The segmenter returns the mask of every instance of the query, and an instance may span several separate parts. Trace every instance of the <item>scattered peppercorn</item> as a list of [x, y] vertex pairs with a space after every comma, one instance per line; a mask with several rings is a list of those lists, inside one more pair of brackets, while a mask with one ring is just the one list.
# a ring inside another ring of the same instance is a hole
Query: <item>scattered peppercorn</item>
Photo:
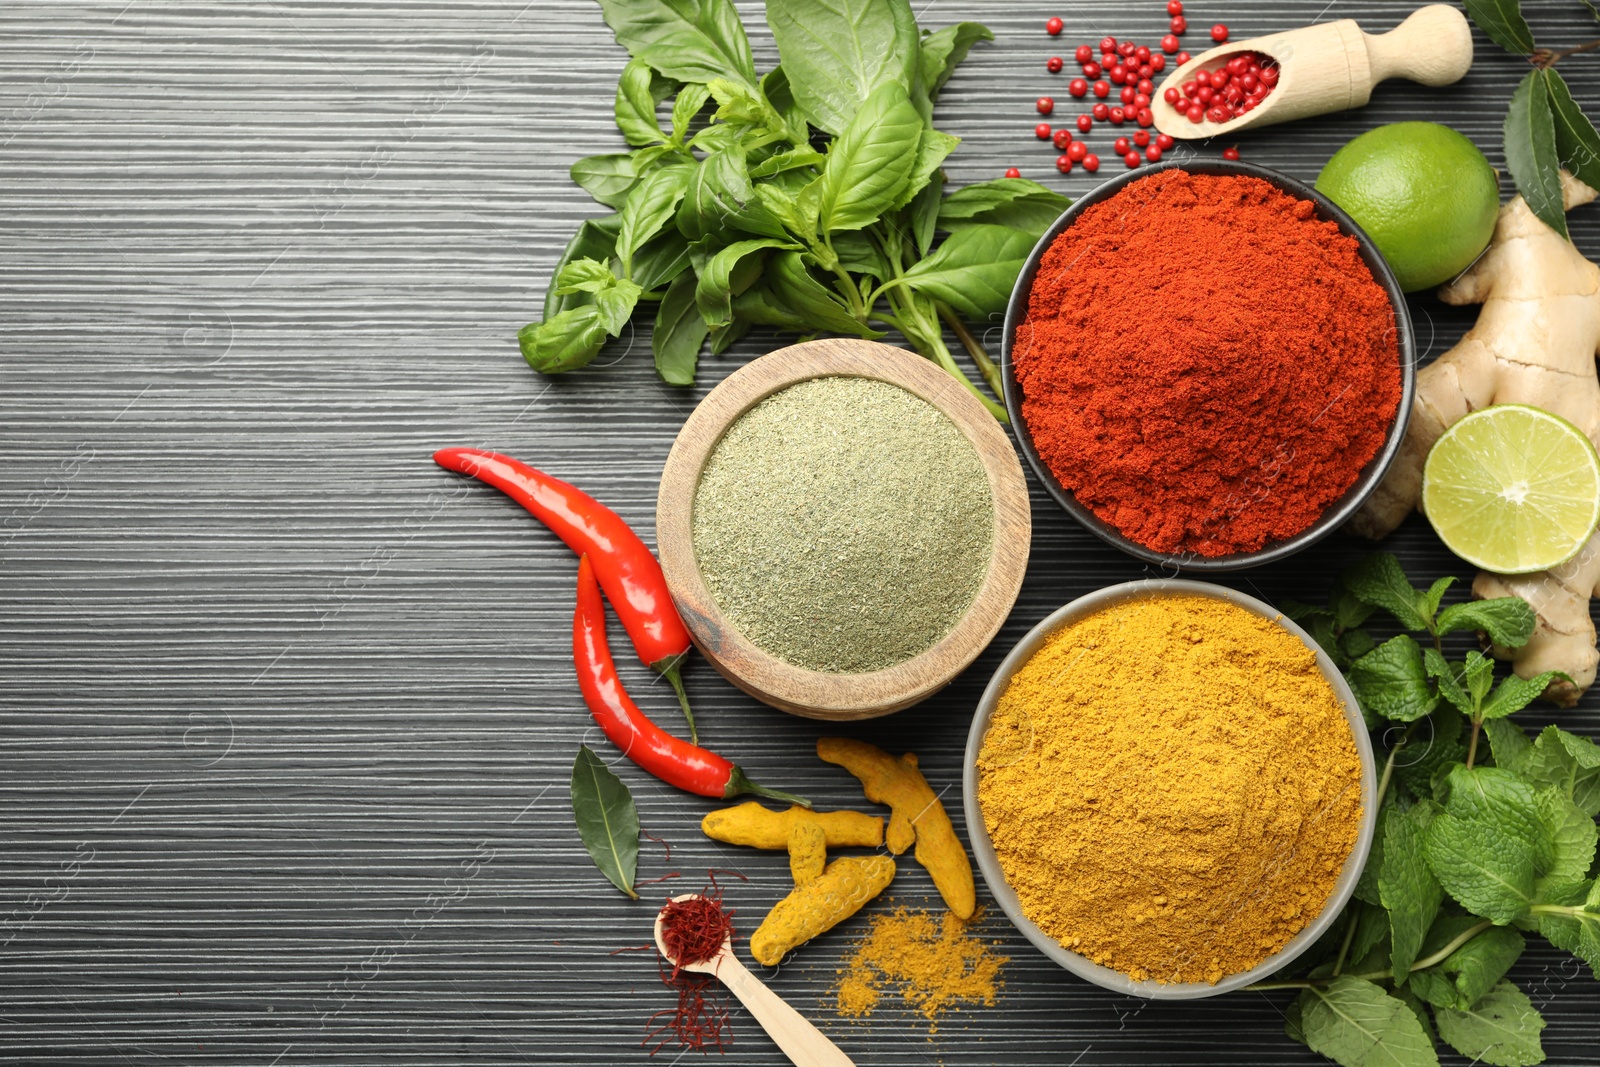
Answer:
[[1167, 13], [1171, 16], [1175, 16], [1182, 15], [1184, 10], [1182, 0], [1169, 0], [1166, 6]]
[[1222, 156], [1225, 160], [1234, 161], [1239, 160], [1240, 154], [1237, 147], [1228, 147], [1222, 151]]
[[1171, 33], [1175, 35], [1181, 35], [1185, 33], [1187, 29], [1187, 24], [1186, 19], [1180, 15], [1172, 18], [1170, 24]]
[[1159, 162], [1162, 157], [1162, 150], [1154, 145], [1150, 145], [1146, 150], [1146, 159], [1152, 163]]
[[1047, 123], [1039, 123], [1035, 128], [1035, 134], [1038, 139], [1043, 140], [1050, 140], [1052, 136], [1052, 127]]
[[1175, 62], [1180, 66], [1189, 63], [1192, 57], [1187, 51], [1179, 51], [1175, 58]]
[[1210, 31], [1211, 38], [1218, 44], [1225, 43], [1229, 35], [1229, 31], [1227, 26], [1219, 23], [1213, 26]]
[[1048, 115], [1052, 113], [1054, 106], [1054, 102], [1052, 98], [1048, 97], [1040, 97], [1036, 103], [1036, 108], [1039, 113], [1044, 115]]
[[1073, 162], [1069, 155], [1063, 154], [1056, 159], [1056, 167], [1059, 172], [1064, 173], [1069, 173], [1073, 166]]
[[1053, 56], [1048, 59], [1046, 64], [1047, 70], [1051, 73], [1058, 73], [1064, 68], [1064, 62], [1060, 56]]
[[1088, 63], [1093, 59], [1094, 55], [1093, 49], [1089, 45], [1085, 44], [1077, 47], [1074, 53], [1074, 58], [1077, 63], [1082, 64]]
[[1007, 169], [1004, 173], [1004, 178], [1021, 178], [1021, 173], [1019, 169], [1015, 167], [1012, 167]]
[[1073, 97], [1080, 98], [1085, 96], [1089, 90], [1088, 82], [1085, 79], [1079, 78], [1072, 80], [1069, 84], [1069, 92]]
[[1135, 168], [1140, 164], [1141, 160], [1139, 153], [1130, 150], [1124, 157], [1124, 162], [1128, 168]]
[[1064, 28], [1064, 23], [1062, 19], [1058, 17], [1051, 17], [1046, 24], [1046, 30], [1049, 35], [1056, 36], [1060, 34]]
[[1083, 166], [1086, 171], [1095, 172], [1099, 169], [1100, 161], [1097, 155], [1092, 153], [1084, 155]]
[[1076, 121], [1079, 130], [1083, 132], [1088, 132], [1092, 129], [1093, 120], [1089, 114], [1079, 115]]
[[1078, 162], [1085, 160], [1088, 154], [1086, 143], [1079, 141], [1073, 141], [1067, 147], [1066, 153], [1071, 160]]
[[1073, 141], [1072, 132], [1068, 129], [1064, 127], [1055, 131], [1052, 138], [1052, 142], [1058, 150], [1065, 150]]

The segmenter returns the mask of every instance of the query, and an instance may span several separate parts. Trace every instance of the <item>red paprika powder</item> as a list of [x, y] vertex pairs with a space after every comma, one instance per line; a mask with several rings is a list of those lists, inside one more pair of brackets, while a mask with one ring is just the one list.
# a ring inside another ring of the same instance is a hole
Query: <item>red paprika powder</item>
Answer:
[[1172, 168], [1139, 180], [1084, 212], [1047, 250], [1031, 290], [1028, 315], [1016, 334], [1013, 356], [1027, 430], [1045, 465], [1080, 502], [1128, 538], [1157, 552], [1217, 557], [1253, 551], [1302, 532], [1347, 491], [1384, 444], [1402, 396], [1397, 327], [1387, 295], [1360, 256], [1357, 241], [1315, 216], [1315, 205], [1252, 177], [1199, 175]]

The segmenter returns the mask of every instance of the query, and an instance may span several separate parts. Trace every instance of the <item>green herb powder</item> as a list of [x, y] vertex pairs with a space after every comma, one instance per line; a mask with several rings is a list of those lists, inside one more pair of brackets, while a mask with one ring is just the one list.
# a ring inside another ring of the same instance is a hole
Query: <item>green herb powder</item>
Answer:
[[942, 412], [914, 394], [880, 380], [827, 376], [788, 387], [756, 405], [731, 426], [713, 453], [697, 487], [693, 513], [693, 537], [698, 563], [722, 612], [750, 641], [776, 657], [807, 669], [843, 673], [870, 672], [908, 660], [936, 644], [965, 613], [984, 578], [991, 552], [994, 522], [993, 501], [984, 469], [972, 444]]

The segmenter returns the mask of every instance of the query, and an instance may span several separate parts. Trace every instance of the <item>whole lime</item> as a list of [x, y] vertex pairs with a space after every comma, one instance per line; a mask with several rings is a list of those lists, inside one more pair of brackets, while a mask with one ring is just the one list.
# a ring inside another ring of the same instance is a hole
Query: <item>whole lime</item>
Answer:
[[1355, 138], [1333, 155], [1318, 177], [1316, 188], [1349, 213], [1374, 241], [1406, 292], [1421, 290], [1449, 281], [1470, 265], [1489, 243], [1499, 206], [1498, 176], [1471, 140], [1449, 127], [1429, 122], [1403, 122], [1379, 127]]

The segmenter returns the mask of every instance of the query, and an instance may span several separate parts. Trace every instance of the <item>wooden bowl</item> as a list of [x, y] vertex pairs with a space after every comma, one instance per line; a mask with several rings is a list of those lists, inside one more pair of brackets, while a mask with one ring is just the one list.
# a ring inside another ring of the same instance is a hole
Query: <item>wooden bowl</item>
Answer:
[[[830, 720], [854, 720], [881, 716], [915, 704], [949, 683], [990, 644], [1015, 603], [1027, 563], [1031, 536], [1031, 515], [1027, 486], [1016, 452], [1000, 424], [957, 380], [921, 356], [888, 345], [856, 339], [822, 339], [780, 349], [749, 363], [714, 388], [690, 415], [666, 460], [660, 484], [656, 525], [658, 552], [671, 592], [695, 644], [716, 669], [745, 692], [777, 708], [806, 717]], [[707, 586], [695, 556], [692, 534], [692, 507], [703, 469], [728, 428], [759, 402], [790, 385], [825, 376], [852, 376], [885, 381], [924, 399], [945, 414], [971, 442], [988, 477], [996, 521], [987, 574], [966, 613], [942, 640], [913, 658], [885, 669], [863, 673], [829, 673], [794, 666], [758, 648], [725, 619]]]

